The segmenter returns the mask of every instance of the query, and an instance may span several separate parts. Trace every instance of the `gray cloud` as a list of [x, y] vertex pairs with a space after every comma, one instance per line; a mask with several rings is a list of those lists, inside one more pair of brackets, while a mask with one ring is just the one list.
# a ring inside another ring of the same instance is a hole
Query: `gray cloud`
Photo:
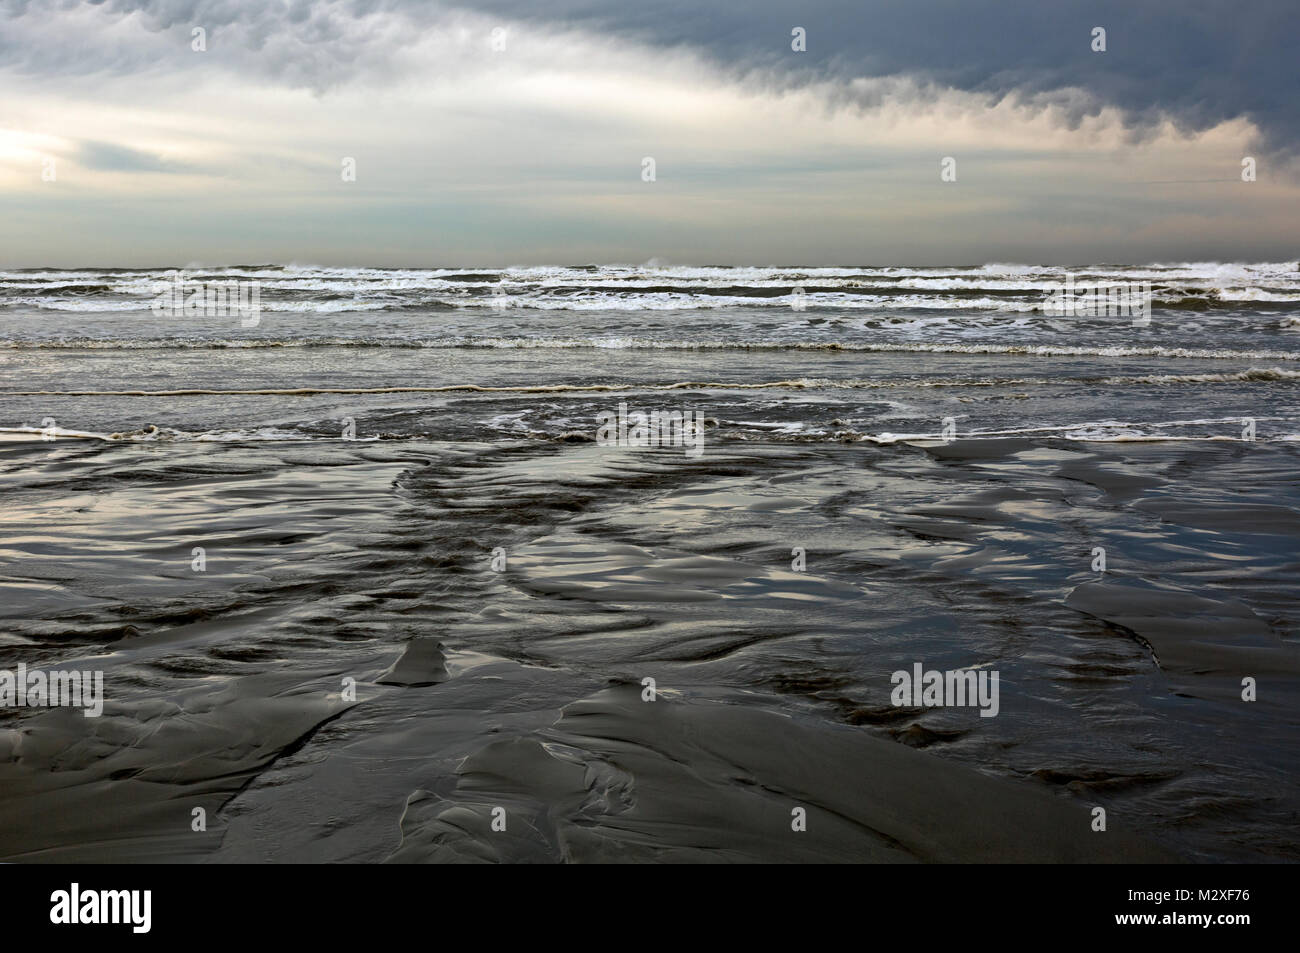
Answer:
[[[1009, 97], [1032, 104], [1065, 104], [1074, 122], [1108, 104], [1123, 109], [1132, 128], [1139, 131], [1166, 116], [1190, 132], [1241, 116], [1259, 125], [1270, 147], [1290, 151], [1300, 142], [1300, 73], [1293, 39], [1300, 28], [1300, 9], [1293, 0], [1262, 0], [1246, 4], [1217, 0], [993, 0], [859, 0], [802, 0], [798, 3], [756, 0], [724, 10], [693, 0], [476, 0], [474, 9], [516, 19], [565, 23], [665, 47], [684, 46], [701, 50], [718, 63], [740, 73], [762, 72], [788, 79], [911, 76], [923, 82], [984, 94], [994, 101]], [[795, 25], [807, 29], [807, 53], [790, 52], [790, 31]], [[1092, 29], [1106, 29], [1107, 52], [1092, 51]], [[1070, 88], [1086, 91], [1086, 98], [1062, 96]]]
[[[1072, 124], [1108, 105], [1120, 108], [1136, 136], [1166, 117], [1191, 133], [1240, 116], [1256, 123], [1265, 136], [1264, 148], [1291, 153], [1300, 141], [1299, 75], [1293, 46], [1300, 15], [1294, 0], [1256, 0], [1248, 5], [1220, 0], [985, 0], [800, 0], [749, 0], [726, 9], [692, 0], [477, 0], [461, 10], [514, 23], [584, 31], [613, 39], [694, 51], [745, 82], [778, 87], [818, 80], [842, 80], [838, 104], [870, 107], [874, 101], [847, 84], [852, 78], [909, 77], [922, 87], [948, 87], [1038, 107], [1057, 104]], [[168, 59], [188, 55], [188, 30], [198, 24], [210, 30], [213, 58], [276, 76], [283, 82], [320, 90], [360, 70], [384, 71], [393, 53], [457, 9], [416, 0], [104, 0], [97, 6], [114, 17], [136, 16], [147, 30], [177, 34], [165, 50]], [[53, 51], [27, 39], [0, 39], [0, 63], [29, 72], [130, 72], [159, 66], [159, 51], [84, 47]], [[78, 5], [2, 0], [6, 17], [49, 18]], [[808, 30], [808, 52], [791, 52], [790, 30], [797, 25]], [[1091, 51], [1091, 30], [1098, 25], [1107, 29], [1107, 52]]]
[[83, 141], [78, 144], [76, 156], [79, 163], [85, 167], [102, 171], [118, 172], [181, 173], [199, 171], [197, 167], [158, 156], [147, 152], [111, 143], [95, 141]]

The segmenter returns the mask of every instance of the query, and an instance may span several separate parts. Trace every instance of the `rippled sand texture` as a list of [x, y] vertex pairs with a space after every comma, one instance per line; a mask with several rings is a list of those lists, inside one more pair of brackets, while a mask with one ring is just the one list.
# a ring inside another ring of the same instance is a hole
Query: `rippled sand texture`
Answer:
[[[0, 712], [0, 857], [5, 860], [380, 861], [1071, 861], [1300, 859], [1296, 773], [1299, 495], [1295, 444], [1227, 442], [1088, 443], [1047, 434], [973, 440], [838, 444], [715, 439], [704, 458], [537, 440], [224, 442], [23, 441], [0, 444], [1, 668], [21, 662], [104, 670], [108, 703], [98, 720], [68, 710]], [[917, 662], [938, 670], [981, 665], [1001, 672], [1001, 712], [892, 707], [890, 673]], [[1258, 679], [1258, 701], [1241, 701], [1242, 677]], [[1107, 549], [1107, 573], [1090, 570], [1096, 546]], [[1094, 806], [1107, 809], [1107, 832], [1091, 830]], [[191, 571], [193, 547], [206, 549], [207, 572]], [[793, 547], [807, 549], [807, 571], [792, 570]], [[806, 809], [807, 831], [791, 830], [793, 809]], [[656, 679], [658, 700], [642, 701], [644, 678]], [[207, 832], [192, 831], [193, 809], [206, 810]], [[504, 808], [505, 831], [492, 831], [494, 808]]]

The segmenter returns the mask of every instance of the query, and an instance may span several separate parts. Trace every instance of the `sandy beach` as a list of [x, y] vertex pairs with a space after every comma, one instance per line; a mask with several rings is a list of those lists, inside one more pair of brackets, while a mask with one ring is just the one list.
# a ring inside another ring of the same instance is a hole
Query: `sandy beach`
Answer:
[[[9, 432], [0, 452], [3, 668], [103, 671], [104, 714], [90, 719], [74, 708], [6, 708], [0, 715], [0, 858], [8, 861], [355, 862], [1132, 862], [1296, 860], [1292, 751], [1298, 683], [1296, 557], [1300, 524], [1292, 378], [1252, 357], [1174, 357], [849, 350], [529, 347], [176, 348], [166, 355], [118, 337], [59, 344], [19, 343], [0, 367]], [[620, 404], [701, 411], [704, 452], [598, 445], [597, 415]], [[914, 668], [999, 673], [998, 709], [895, 702], [893, 674]], [[1254, 409], [1262, 439], [1242, 441], [1239, 419]], [[961, 418], [956, 439], [941, 439], [942, 418]], [[1242, 701], [1242, 678], [1257, 680], [1257, 700]]]

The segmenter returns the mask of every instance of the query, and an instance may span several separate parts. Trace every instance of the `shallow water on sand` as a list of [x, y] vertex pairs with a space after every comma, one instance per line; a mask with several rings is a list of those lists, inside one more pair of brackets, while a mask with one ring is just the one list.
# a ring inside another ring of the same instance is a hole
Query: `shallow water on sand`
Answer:
[[[1297, 501], [1294, 449], [1215, 443], [1093, 445], [1024, 438], [933, 446], [724, 443], [697, 461], [674, 451], [617, 450], [587, 445], [315, 442], [311, 444], [28, 442], [3, 448], [5, 633], [0, 666], [73, 664], [106, 671], [106, 714], [94, 720], [66, 710], [6, 713], [0, 827], [7, 859], [175, 857], [308, 859], [587, 858], [618, 855], [780, 858], [976, 859], [999, 856], [1096, 858], [1117, 843], [1090, 833], [1085, 807], [1106, 806], [1111, 827], [1196, 858], [1295, 858], [1296, 603]], [[1001, 672], [1000, 712], [892, 707], [890, 674], [919, 662], [940, 670], [981, 666]], [[837, 818], [816, 840], [791, 842], [773, 817], [802, 804]], [[498, 804], [529, 821], [518, 842], [474, 835]], [[1082, 808], [1031, 843], [1016, 831], [1063, 804]], [[894, 766], [890, 749], [854, 746], [866, 737], [923, 749], [924, 757]], [[944, 805], [912, 801], [936, 770], [951, 793]], [[208, 810], [210, 837], [188, 830], [193, 807]], [[1239, 700], [1243, 674], [1260, 680], [1258, 702]], [[983, 824], [999, 828], [993, 843], [956, 833]], [[712, 709], [725, 701], [754, 720], [734, 723]], [[1108, 573], [1090, 571], [1093, 547], [1107, 547]], [[638, 697], [647, 676], [662, 692], [653, 706]], [[793, 547], [805, 547], [808, 571], [791, 571]], [[205, 548], [206, 572], [191, 571], [193, 546]], [[342, 697], [345, 677], [358, 683], [356, 703]], [[491, 569], [495, 547], [506, 551], [505, 572]], [[1005, 792], [981, 786], [988, 775], [1008, 781]]]

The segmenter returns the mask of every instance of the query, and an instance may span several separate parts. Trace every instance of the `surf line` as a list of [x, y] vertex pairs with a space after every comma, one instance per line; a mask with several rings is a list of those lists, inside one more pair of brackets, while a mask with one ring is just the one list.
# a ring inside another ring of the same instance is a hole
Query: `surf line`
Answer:
[[703, 411], [669, 411], [653, 410], [648, 413], [637, 411], [629, 412], [626, 401], [621, 401], [616, 411], [603, 411], [597, 415], [598, 426], [595, 438], [596, 445], [603, 447], [649, 448], [683, 447], [686, 457], [697, 459], [703, 454], [705, 417]]
[[756, 383], [722, 382], [676, 382], [668, 384], [597, 384], [587, 385], [565, 384], [521, 386], [495, 386], [471, 384], [459, 384], [436, 386], [406, 386], [363, 388], [338, 388], [310, 387], [275, 389], [194, 389], [148, 390], [1, 391], [2, 396], [117, 396], [140, 397], [207, 396], [292, 396], [470, 392], [499, 393], [536, 393], [627, 392], [692, 389], [745, 390], [781, 388], [804, 389], [815, 385], [805, 381], [782, 381]]

